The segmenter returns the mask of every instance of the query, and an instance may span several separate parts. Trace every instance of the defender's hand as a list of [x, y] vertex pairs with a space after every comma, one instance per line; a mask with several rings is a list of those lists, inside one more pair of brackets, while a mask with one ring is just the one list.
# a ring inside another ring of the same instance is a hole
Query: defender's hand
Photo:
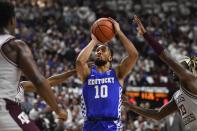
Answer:
[[127, 108], [128, 109], [130, 104], [127, 96], [125, 95], [123, 95], [122, 98], [122, 105], [126, 107], [124, 108]]
[[137, 25], [137, 32], [141, 35], [143, 36], [144, 33], [146, 33], [146, 30], [143, 25], [139, 17], [135, 15], [134, 17], [134, 21], [133, 19], [134, 23], [138, 24]]
[[60, 111], [59, 115], [58, 113], [57, 116], [58, 114], [58, 119], [60, 119], [64, 121], [68, 120], [67, 119], [67, 112], [63, 111]]
[[115, 31], [117, 32], [115, 33], [119, 33], [121, 30], [118, 22], [113, 19], [110, 17], [109, 18], [112, 23], [113, 23]]

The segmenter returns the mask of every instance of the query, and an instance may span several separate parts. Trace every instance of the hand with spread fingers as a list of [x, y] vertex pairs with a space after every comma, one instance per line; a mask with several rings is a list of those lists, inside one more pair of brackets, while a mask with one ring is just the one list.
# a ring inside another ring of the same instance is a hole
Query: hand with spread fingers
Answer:
[[118, 22], [113, 19], [114, 18], [109, 17], [110, 21], [113, 23], [115, 31], [117, 32], [115, 33], [119, 33], [121, 30]]
[[133, 19], [134, 22], [137, 26], [137, 31], [142, 37], [145, 32], [146, 34], [146, 30], [143, 25], [139, 17], [135, 15], [134, 17], [134, 21]]

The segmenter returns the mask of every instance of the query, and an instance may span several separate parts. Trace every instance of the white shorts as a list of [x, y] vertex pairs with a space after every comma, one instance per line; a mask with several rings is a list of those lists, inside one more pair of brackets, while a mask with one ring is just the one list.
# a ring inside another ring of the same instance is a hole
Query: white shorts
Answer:
[[11, 116], [8, 111], [7, 109], [6, 111], [6, 102], [2, 99], [0, 99], [0, 130], [3, 131], [22, 131], [22, 130]]

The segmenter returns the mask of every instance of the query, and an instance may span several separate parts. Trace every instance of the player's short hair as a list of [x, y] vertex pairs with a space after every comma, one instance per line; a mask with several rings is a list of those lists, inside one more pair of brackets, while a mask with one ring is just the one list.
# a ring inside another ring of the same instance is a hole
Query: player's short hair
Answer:
[[108, 47], [110, 51], [112, 59], [113, 58], [113, 54], [114, 54], [113, 50], [111, 46], [108, 46]]
[[191, 58], [190, 56], [190, 61], [188, 63], [189, 68], [192, 73], [196, 78], [197, 76], [197, 56], [192, 56]]
[[0, 0], [0, 28], [6, 27], [11, 19], [14, 17], [15, 17], [15, 10], [14, 5], [10, 2], [8, 1], [10, 0]]

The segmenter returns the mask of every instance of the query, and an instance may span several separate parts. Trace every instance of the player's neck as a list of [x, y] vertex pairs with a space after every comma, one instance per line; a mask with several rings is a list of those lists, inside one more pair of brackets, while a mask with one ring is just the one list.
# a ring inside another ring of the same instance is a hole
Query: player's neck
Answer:
[[105, 72], [109, 70], [109, 66], [107, 65], [103, 65], [105, 66], [97, 66], [97, 71], [103, 73], [101, 72]]

